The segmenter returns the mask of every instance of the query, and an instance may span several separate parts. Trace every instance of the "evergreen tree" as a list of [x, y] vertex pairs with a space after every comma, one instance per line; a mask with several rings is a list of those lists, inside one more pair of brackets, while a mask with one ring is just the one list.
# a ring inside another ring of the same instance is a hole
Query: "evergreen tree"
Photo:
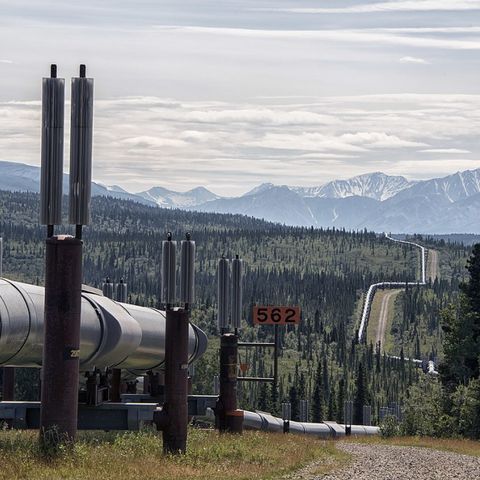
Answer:
[[258, 399], [258, 409], [265, 412], [269, 412], [270, 411], [270, 407], [271, 405], [269, 399], [268, 388], [266, 383], [262, 383], [260, 387], [260, 391]]
[[322, 370], [321, 365], [319, 361], [315, 378], [315, 383], [312, 401], [312, 416], [313, 422], [322, 422], [324, 419], [324, 391]]
[[299, 402], [298, 391], [296, 387], [297, 386], [292, 386], [289, 391], [289, 400], [291, 404], [291, 412], [292, 420], [298, 421], [299, 419]]
[[359, 362], [357, 373], [356, 384], [356, 392], [354, 400], [353, 410], [353, 424], [363, 424], [363, 407], [366, 403], [367, 398], [366, 389], [366, 383], [364, 370], [362, 362]]
[[345, 391], [345, 382], [343, 377], [342, 377], [339, 382], [338, 392], [337, 403], [337, 416], [336, 418], [338, 423], [343, 423], [344, 419], [344, 413]]
[[452, 306], [442, 313], [442, 327], [445, 333], [444, 344], [444, 361], [440, 366], [441, 379], [448, 391], [453, 391], [457, 385], [466, 384], [472, 379], [479, 377], [480, 338], [480, 244], [476, 244], [473, 249], [473, 253], [467, 264], [467, 269], [470, 275], [469, 282], [461, 285], [461, 292], [457, 308]]

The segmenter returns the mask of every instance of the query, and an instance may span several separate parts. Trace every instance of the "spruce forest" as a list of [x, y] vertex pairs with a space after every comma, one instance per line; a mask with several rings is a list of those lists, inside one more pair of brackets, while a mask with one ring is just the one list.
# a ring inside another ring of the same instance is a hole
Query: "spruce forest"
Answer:
[[[394, 403], [407, 404], [426, 381], [424, 372], [411, 362], [390, 358], [386, 353], [402, 357], [441, 361], [445, 355], [452, 357], [456, 354], [452, 336], [460, 334], [455, 323], [458, 303], [465, 311], [472, 306], [464, 297], [468, 292], [462, 284], [468, 277], [467, 263], [472, 248], [419, 236], [415, 240], [439, 252], [439, 276], [425, 287], [413, 286], [397, 295], [392, 324], [384, 351], [372, 342], [358, 344], [357, 333], [365, 293], [370, 284], [383, 281], [412, 281], [419, 278], [419, 249], [392, 242], [382, 235], [367, 231], [347, 232], [343, 230], [288, 227], [238, 215], [221, 215], [154, 208], [131, 202], [95, 196], [92, 200], [92, 224], [84, 231], [84, 282], [98, 288], [107, 276], [116, 284], [122, 277], [128, 285], [128, 302], [154, 307], [159, 307], [161, 242], [171, 231], [175, 240], [182, 240], [188, 231], [197, 245], [196, 272], [196, 303], [192, 321], [205, 331], [210, 339], [208, 351], [196, 365], [193, 375], [194, 393], [213, 394], [213, 378], [218, 372], [218, 330], [216, 322], [216, 267], [219, 258], [239, 255], [247, 264], [244, 292], [244, 319], [240, 333], [242, 341], [273, 341], [273, 330], [270, 326], [252, 327], [252, 305], [299, 305], [302, 309], [302, 321], [299, 326], [280, 328], [280, 380], [277, 392], [268, 384], [243, 384], [240, 393], [240, 407], [280, 413], [280, 402], [288, 398], [292, 404], [292, 419], [298, 419], [300, 399], [310, 400], [310, 421], [333, 420], [342, 421], [344, 400], [354, 401], [354, 423], [362, 423], [362, 405], [372, 405], [373, 421], [378, 421], [380, 408]], [[37, 194], [0, 192], [0, 235], [4, 240], [4, 276], [15, 280], [43, 284], [45, 230], [38, 224], [39, 198]], [[240, 351], [240, 362], [246, 365], [248, 376], [272, 376], [272, 351], [265, 349]], [[17, 398], [34, 400], [38, 393], [38, 371], [25, 369], [17, 377]], [[459, 367], [441, 374], [448, 375], [451, 392], [466, 378], [478, 376], [478, 357], [467, 373]], [[446, 315], [451, 326], [446, 329], [442, 319]], [[65, 226], [62, 232], [69, 233], [71, 227]]]

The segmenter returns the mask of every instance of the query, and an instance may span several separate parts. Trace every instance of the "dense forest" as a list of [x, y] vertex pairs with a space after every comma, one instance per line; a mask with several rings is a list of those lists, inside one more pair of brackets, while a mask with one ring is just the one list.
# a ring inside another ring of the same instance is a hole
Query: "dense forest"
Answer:
[[[394, 243], [375, 233], [288, 227], [238, 215], [220, 215], [153, 208], [131, 202], [96, 196], [92, 201], [92, 224], [84, 229], [84, 283], [99, 287], [108, 275], [115, 283], [123, 277], [129, 286], [129, 302], [150, 306], [159, 306], [161, 243], [169, 230], [178, 241], [189, 231], [197, 244], [196, 275], [196, 303], [192, 320], [208, 333], [211, 339], [209, 349], [195, 367], [194, 387], [195, 393], [212, 393], [213, 376], [218, 373], [218, 335], [215, 310], [217, 260], [223, 255], [230, 257], [237, 254], [246, 261], [247, 267], [244, 290], [244, 320], [241, 331], [241, 340], [273, 340], [273, 331], [267, 326], [253, 328], [251, 321], [252, 304], [289, 304], [302, 306], [301, 326], [280, 329], [281, 358], [280, 362], [281, 378], [277, 392], [268, 385], [242, 385], [240, 406], [279, 412], [279, 401], [288, 398], [292, 401], [293, 418], [298, 418], [300, 399], [310, 399], [311, 419], [342, 419], [344, 399], [355, 400], [355, 422], [361, 422], [361, 406], [371, 404], [376, 419], [380, 408], [394, 402], [402, 402], [408, 387], [418, 380], [420, 371], [411, 364], [381, 355], [373, 345], [359, 345], [356, 336], [364, 292], [371, 283], [382, 281], [404, 281], [418, 276], [418, 251], [410, 246]], [[38, 198], [36, 194], [0, 192], [0, 234], [4, 239], [4, 275], [9, 278], [41, 284], [43, 279], [45, 228], [38, 225]], [[396, 320], [406, 338], [411, 338], [411, 324], [421, 318], [419, 326], [435, 333], [439, 327], [425, 312], [434, 304], [436, 313], [450, 301], [452, 293], [458, 289], [458, 279], [445, 273], [445, 278], [433, 285], [430, 292], [407, 291], [403, 299], [403, 316]], [[241, 351], [239, 360], [249, 366], [248, 375], [270, 376], [272, 372], [271, 351]], [[423, 355], [437, 355], [438, 346], [420, 349]], [[70, 226], [61, 227], [62, 233], [69, 232]]]

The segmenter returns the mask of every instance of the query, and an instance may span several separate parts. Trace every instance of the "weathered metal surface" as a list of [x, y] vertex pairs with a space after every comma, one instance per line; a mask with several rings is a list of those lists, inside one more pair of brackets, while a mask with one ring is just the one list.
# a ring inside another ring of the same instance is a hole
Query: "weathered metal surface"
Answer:
[[162, 303], [168, 306], [176, 303], [176, 242], [172, 241], [171, 233], [167, 235], [167, 240], [162, 242], [162, 258], [161, 299]]
[[44, 225], [56, 225], [61, 224], [62, 200], [63, 166], [64, 128], [64, 96], [65, 90], [64, 79], [56, 78], [44, 78], [42, 84], [42, 112], [41, 135], [41, 170], [40, 193], [40, 223]]
[[42, 435], [52, 431], [61, 438], [67, 440], [75, 438], [77, 429], [80, 343], [81, 293], [82, 281], [82, 242], [74, 237], [62, 236], [49, 238], [46, 241], [45, 310], [44, 340], [43, 345], [40, 428]]
[[109, 400], [112, 402], [121, 402], [121, 369], [116, 369], [116, 368], [111, 371], [109, 391]]
[[[93, 407], [80, 404], [78, 410], [78, 419], [77, 428], [81, 430], [139, 430], [145, 425], [150, 424], [153, 420], [154, 411], [158, 408], [158, 403], [106, 403]], [[0, 402], [0, 419], [9, 422], [13, 428], [24, 429], [38, 429], [40, 425], [40, 402]]]
[[243, 302], [243, 277], [244, 273], [243, 260], [239, 259], [238, 257], [232, 260], [232, 290], [231, 313], [231, 320], [232, 326], [236, 329], [240, 328], [242, 316]]
[[181, 258], [180, 281], [180, 301], [187, 306], [191, 306], [195, 301], [195, 242], [189, 239], [191, 235], [187, 234], [187, 240], [183, 240], [181, 243]]
[[91, 184], [92, 166], [93, 131], [93, 113], [94, 79], [78, 77], [71, 80], [71, 117], [70, 140], [70, 171], [69, 178], [70, 194], [69, 223], [77, 225], [88, 225], [90, 221]]
[[222, 432], [240, 433], [243, 428], [243, 417], [241, 411], [237, 410], [237, 383], [238, 361], [238, 336], [234, 334], [228, 333], [221, 336], [220, 355], [220, 394], [215, 411], [217, 428]]
[[2, 401], [13, 401], [15, 396], [15, 368], [11, 367], [3, 367], [2, 393]]
[[184, 453], [186, 449], [188, 418], [188, 342], [189, 314], [186, 310], [168, 310], [166, 321], [166, 335], [168, 340], [165, 356], [165, 401], [162, 410], [164, 416], [163, 435], [163, 448], [165, 453]]
[[[154, 309], [127, 304], [120, 304], [98, 294], [95, 290], [89, 289], [82, 292], [80, 346], [80, 369], [84, 371], [94, 368], [122, 368], [126, 376], [139, 376], [149, 370], [162, 370], [165, 357], [165, 312]], [[42, 363], [43, 331], [44, 325], [44, 288], [37, 286], [0, 279], [0, 365], [24, 367], [39, 367]], [[197, 326], [189, 325], [189, 362], [193, 361], [205, 352], [207, 345], [207, 337]]]
[[116, 300], [121, 303], [127, 303], [127, 297], [128, 299], [127, 292], [127, 284], [124, 280], [123, 278], [119, 280], [121, 281], [116, 285]]
[[230, 269], [230, 261], [225, 258], [221, 258], [218, 263], [217, 274], [217, 318], [219, 329], [226, 329], [230, 323], [230, 276], [231, 278]]

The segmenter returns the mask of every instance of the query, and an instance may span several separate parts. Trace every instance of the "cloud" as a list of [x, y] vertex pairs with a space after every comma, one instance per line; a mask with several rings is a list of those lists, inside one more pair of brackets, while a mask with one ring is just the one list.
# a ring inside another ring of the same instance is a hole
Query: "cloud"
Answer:
[[12, 64], [15, 63], [11, 60], [5, 59], [0, 59], [0, 64]]
[[185, 141], [173, 138], [165, 138], [149, 136], [138, 136], [140, 137], [127, 138], [123, 139], [121, 143], [129, 147], [141, 149], [156, 149], [168, 147], [183, 147], [188, 144]]
[[375, 148], [404, 148], [426, 146], [426, 144], [422, 142], [411, 141], [400, 138], [395, 135], [391, 135], [384, 132], [358, 132], [354, 134], [343, 134], [340, 138], [353, 145], [357, 144]]
[[464, 154], [471, 153], [469, 150], [452, 148], [438, 148], [434, 149], [428, 149], [420, 150], [421, 153], [432, 153], [451, 154]]
[[408, 35], [405, 31], [390, 29], [377, 29], [373, 28], [353, 29], [294, 30], [253, 29], [241, 28], [209, 27], [189, 26], [167, 26], [157, 25], [155, 29], [166, 31], [176, 31], [180, 33], [253, 38], [303, 40], [311, 40], [356, 43], [360, 42], [375, 45], [379, 44], [408, 46], [412, 47], [446, 49], [450, 50], [480, 50], [480, 38], [474, 37], [470, 38], [445, 38]]
[[399, 0], [401, 1], [377, 2], [340, 7], [312, 8], [267, 8], [258, 10], [303, 14], [333, 14], [356, 13], [380, 13], [385, 12], [420, 11], [461, 11], [480, 10], [480, 0]]
[[430, 62], [428, 62], [424, 59], [416, 57], [406, 56], [399, 59], [400, 64], [401, 63], [408, 64], [427, 64]]
[[[448, 174], [464, 167], [469, 168], [480, 158], [480, 148], [477, 139], [480, 128], [480, 95], [438, 94], [385, 94], [281, 99], [254, 99], [255, 103], [243, 101], [184, 101], [154, 97], [123, 97], [95, 101], [94, 157], [94, 178], [107, 185], [117, 184], [131, 191], [143, 191], [157, 184], [182, 191], [201, 184], [223, 195], [238, 194], [264, 180], [280, 184], [317, 185], [332, 179], [381, 170], [387, 173], [403, 174], [411, 178]], [[0, 159], [39, 165], [41, 104], [37, 101], [0, 102]], [[64, 149], [68, 152], [68, 114]]]

